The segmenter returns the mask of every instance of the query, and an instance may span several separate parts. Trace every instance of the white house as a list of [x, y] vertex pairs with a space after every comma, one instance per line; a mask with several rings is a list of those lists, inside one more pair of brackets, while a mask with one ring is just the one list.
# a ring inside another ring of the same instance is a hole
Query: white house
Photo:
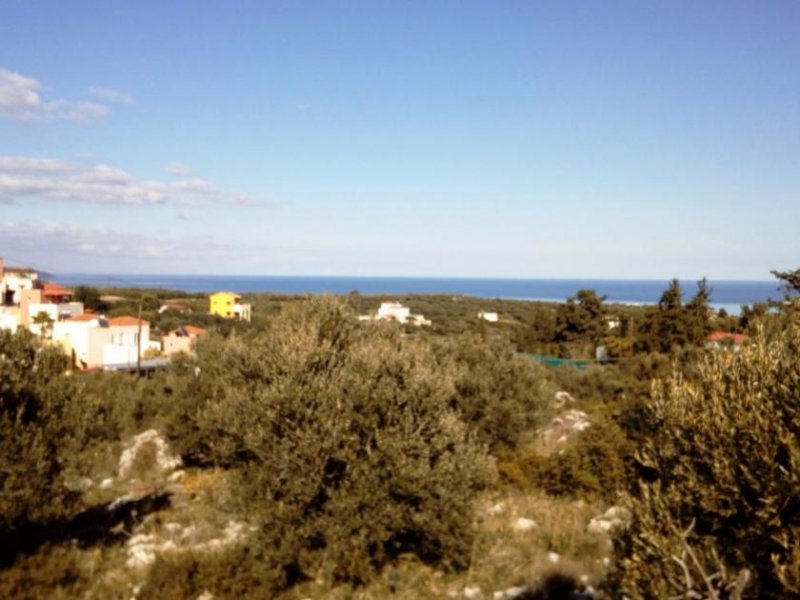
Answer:
[[376, 318], [379, 320], [394, 320], [400, 323], [406, 323], [410, 316], [410, 309], [397, 302], [383, 302], [378, 310]]
[[477, 314], [479, 319], [482, 319], [489, 322], [498, 322], [499, 316], [498, 318], [498, 313], [494, 312], [488, 312], [482, 311]]
[[403, 324], [407, 323], [419, 326], [428, 326], [433, 323], [420, 314], [411, 314], [410, 309], [398, 302], [383, 302], [375, 315], [362, 315], [357, 318], [362, 321], [375, 320], [383, 320], [394, 321]]
[[150, 330], [149, 322], [141, 320], [141, 343], [139, 339], [140, 323], [138, 318], [127, 316], [108, 319], [102, 316], [86, 314], [65, 320], [53, 323], [53, 340], [60, 343], [66, 352], [72, 356], [76, 365], [82, 368], [90, 368], [135, 363], [139, 355], [144, 353], [150, 346], [149, 334]]
[[1, 256], [0, 259], [0, 304], [7, 306], [20, 304], [22, 291], [25, 290], [33, 290], [38, 285], [38, 274], [35, 270], [24, 268], [6, 267]]

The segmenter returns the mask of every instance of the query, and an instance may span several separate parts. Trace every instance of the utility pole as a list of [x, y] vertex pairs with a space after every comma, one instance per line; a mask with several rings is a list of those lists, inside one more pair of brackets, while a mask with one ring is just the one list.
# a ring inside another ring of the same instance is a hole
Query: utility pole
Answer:
[[137, 375], [141, 378], [141, 345], [142, 323], [142, 304], [140, 299], [138, 310], [138, 323], [137, 346]]

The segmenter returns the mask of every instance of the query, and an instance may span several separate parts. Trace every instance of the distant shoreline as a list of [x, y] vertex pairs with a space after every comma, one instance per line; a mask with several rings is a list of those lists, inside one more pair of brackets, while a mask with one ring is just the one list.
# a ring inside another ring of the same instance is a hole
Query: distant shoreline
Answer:
[[[606, 297], [608, 303], [651, 305], [657, 303], [669, 281], [663, 280], [541, 279], [463, 278], [303, 276], [160, 275], [83, 274], [66, 273], [52, 275], [55, 280], [66, 286], [84, 285], [113, 288], [145, 288], [168, 289], [190, 293], [207, 293], [220, 290], [231, 290], [240, 293], [319, 294], [327, 293], [341, 295], [356, 291], [365, 295], [451, 294], [493, 299], [550, 302], [562, 302], [582, 289], [591, 289]], [[741, 306], [781, 298], [777, 281], [708, 281], [712, 290], [711, 306], [717, 310], [724, 309], [731, 314], [738, 314]], [[692, 280], [681, 280], [685, 301], [695, 293], [696, 282]]]

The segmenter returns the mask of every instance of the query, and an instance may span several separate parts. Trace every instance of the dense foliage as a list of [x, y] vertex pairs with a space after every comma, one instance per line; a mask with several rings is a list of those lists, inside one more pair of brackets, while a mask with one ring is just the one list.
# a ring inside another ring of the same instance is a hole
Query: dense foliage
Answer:
[[678, 375], [655, 387], [651, 410], [655, 434], [642, 448], [640, 458], [644, 479], [633, 499], [634, 525], [618, 539], [619, 569], [613, 581], [616, 590], [634, 598], [677, 597], [734, 597], [737, 586], [741, 592], [749, 570], [755, 580], [746, 588], [745, 597], [782, 598], [800, 596], [800, 378], [800, 330], [794, 322], [775, 340], [759, 335], [754, 345], [735, 352], [714, 352], [701, 364], [699, 377], [692, 383]]

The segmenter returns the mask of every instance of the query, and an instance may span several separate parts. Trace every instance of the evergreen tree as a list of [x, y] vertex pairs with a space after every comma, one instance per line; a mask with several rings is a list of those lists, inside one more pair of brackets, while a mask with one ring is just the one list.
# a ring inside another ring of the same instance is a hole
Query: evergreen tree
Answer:
[[594, 290], [583, 289], [578, 291], [575, 297], [569, 297], [563, 305], [559, 306], [556, 318], [556, 341], [563, 342], [571, 342], [581, 340], [590, 341], [594, 344], [598, 343], [605, 331], [606, 326], [604, 318], [606, 313], [604, 303], [606, 296], [598, 296]]
[[710, 304], [711, 289], [708, 285], [706, 277], [697, 282], [697, 291], [695, 295], [687, 304], [685, 308], [686, 313], [687, 341], [692, 344], [699, 346], [704, 344], [707, 337], [711, 331], [711, 316], [709, 302]]

